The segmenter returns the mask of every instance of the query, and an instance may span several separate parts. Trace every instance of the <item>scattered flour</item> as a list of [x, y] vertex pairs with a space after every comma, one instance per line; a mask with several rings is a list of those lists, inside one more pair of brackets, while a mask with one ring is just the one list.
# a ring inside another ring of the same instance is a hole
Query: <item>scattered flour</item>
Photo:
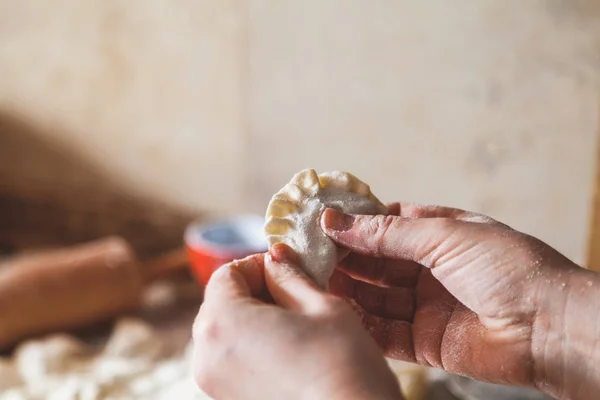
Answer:
[[193, 380], [191, 366], [192, 347], [190, 342], [183, 356], [172, 354], [159, 336], [150, 326], [139, 320], [124, 318], [118, 322], [109, 341], [100, 351], [93, 351], [74, 338], [61, 334], [53, 335], [42, 339], [25, 342], [16, 349], [11, 359], [0, 359], [0, 400], [172, 400], [212, 400], [198, 389]]

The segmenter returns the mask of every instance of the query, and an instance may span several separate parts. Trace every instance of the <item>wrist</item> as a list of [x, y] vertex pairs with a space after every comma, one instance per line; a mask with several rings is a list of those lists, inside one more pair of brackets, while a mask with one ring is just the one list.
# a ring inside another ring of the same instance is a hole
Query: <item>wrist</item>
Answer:
[[600, 373], [600, 312], [600, 275], [573, 265], [568, 267], [554, 270], [546, 277], [540, 291], [540, 305], [534, 322], [532, 338], [533, 378], [534, 383], [539, 390], [559, 399], [576, 399], [585, 398], [590, 393], [600, 389], [600, 382], [596, 381]]

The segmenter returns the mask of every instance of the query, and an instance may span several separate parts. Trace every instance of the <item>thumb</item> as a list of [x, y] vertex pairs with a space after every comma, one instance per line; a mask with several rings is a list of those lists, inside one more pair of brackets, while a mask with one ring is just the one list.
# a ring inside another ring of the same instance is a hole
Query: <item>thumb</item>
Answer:
[[338, 244], [360, 254], [376, 257], [411, 260], [430, 268], [434, 267], [444, 260], [444, 255], [448, 254], [461, 245], [460, 239], [455, 235], [456, 231], [472, 226], [469, 222], [446, 218], [407, 218], [389, 215], [347, 215], [333, 209], [326, 209], [321, 218], [321, 225], [323, 232]]
[[283, 307], [288, 309], [301, 310], [317, 309], [321, 305], [326, 294], [319, 289], [304, 272], [300, 269], [298, 256], [290, 247], [284, 244], [276, 244], [265, 257], [265, 278], [268, 289], [276, 303]]

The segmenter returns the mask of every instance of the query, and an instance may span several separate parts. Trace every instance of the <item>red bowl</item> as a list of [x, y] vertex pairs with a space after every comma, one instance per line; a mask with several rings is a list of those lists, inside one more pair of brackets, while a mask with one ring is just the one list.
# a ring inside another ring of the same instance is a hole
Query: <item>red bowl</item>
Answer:
[[222, 265], [236, 259], [243, 258], [250, 255], [267, 251], [268, 245], [263, 234], [264, 218], [256, 215], [240, 215], [231, 218], [200, 223], [195, 221], [186, 229], [184, 239], [188, 257], [194, 277], [202, 287], [206, 286], [213, 272]]

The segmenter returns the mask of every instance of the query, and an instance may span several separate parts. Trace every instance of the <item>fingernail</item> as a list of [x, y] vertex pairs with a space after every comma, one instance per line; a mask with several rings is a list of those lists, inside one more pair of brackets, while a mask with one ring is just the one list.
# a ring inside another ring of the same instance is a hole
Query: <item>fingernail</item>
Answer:
[[340, 212], [334, 209], [326, 209], [322, 216], [322, 222], [325, 228], [331, 230], [340, 232], [349, 230], [353, 226], [355, 219], [355, 217]]
[[273, 262], [283, 264], [295, 264], [297, 260], [297, 255], [295, 251], [289, 246], [283, 243], [279, 243], [274, 245], [269, 252], [269, 256]]

